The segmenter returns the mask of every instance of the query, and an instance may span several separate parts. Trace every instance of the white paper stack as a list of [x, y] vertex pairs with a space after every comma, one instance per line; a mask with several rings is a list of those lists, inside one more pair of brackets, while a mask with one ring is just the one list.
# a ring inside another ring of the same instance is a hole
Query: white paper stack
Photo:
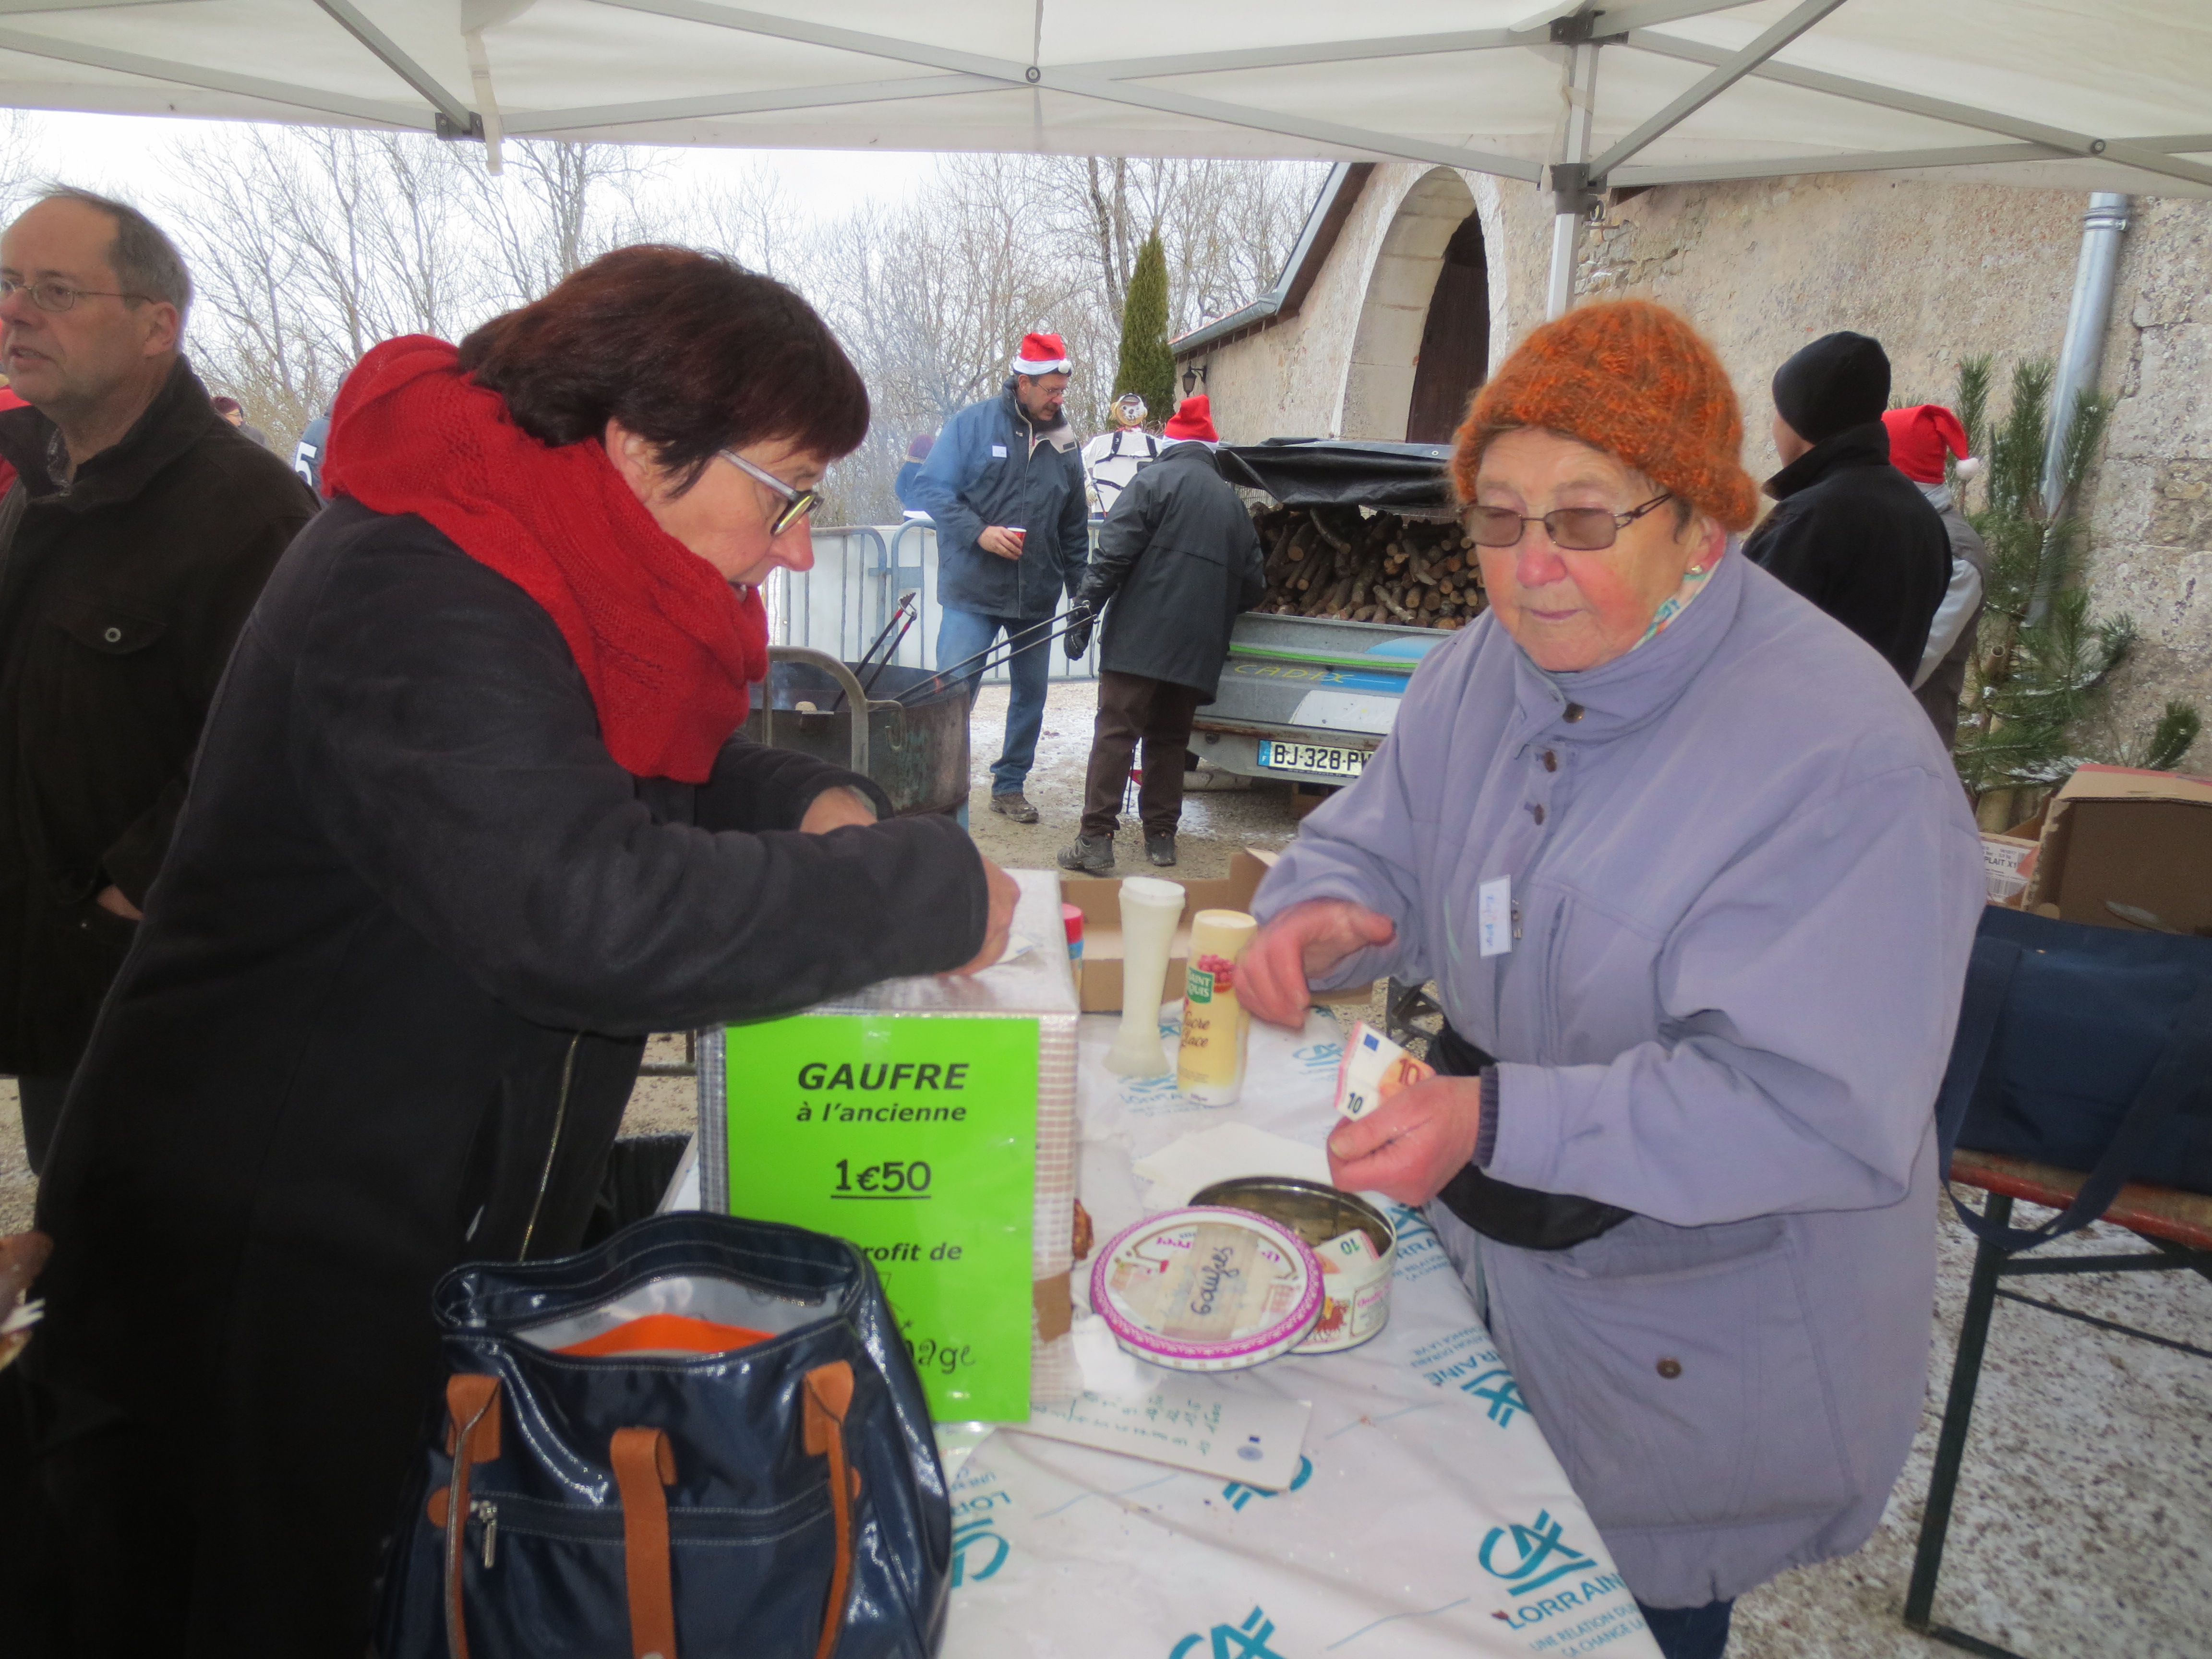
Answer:
[[[1039, 1030], [1036, 1187], [1033, 1231], [1033, 1278], [1040, 1283], [1066, 1279], [1071, 1270], [1076, 1190], [1078, 997], [1065, 948], [1059, 876], [1054, 871], [1008, 871], [1021, 890], [1012, 932], [1031, 941], [1054, 941], [1012, 956], [978, 975], [962, 976], [922, 975], [885, 981], [846, 999], [818, 1005], [805, 1012], [824, 1015], [898, 1014], [932, 1017], [1000, 1016], [1036, 1019]], [[726, 1171], [724, 1091], [719, 1033], [710, 1033], [700, 1044], [700, 1133], [697, 1142], [705, 1207], [726, 1209]], [[1040, 1407], [1065, 1407], [1082, 1391], [1081, 1371], [1067, 1334], [1046, 1340], [1033, 1322], [1031, 1401]]]

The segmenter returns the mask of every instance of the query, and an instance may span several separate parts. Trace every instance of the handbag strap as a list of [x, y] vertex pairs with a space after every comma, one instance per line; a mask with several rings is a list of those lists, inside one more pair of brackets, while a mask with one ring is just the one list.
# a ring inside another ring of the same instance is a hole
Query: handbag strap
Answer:
[[2207, 975], [2179, 1012], [2160, 1057], [2106, 1151], [2065, 1209], [2033, 1230], [2000, 1226], [1967, 1208], [1952, 1194], [1952, 1200], [1963, 1222], [1978, 1237], [2010, 1253], [2025, 1250], [2081, 1227], [2104, 1214], [2154, 1138], [2179, 1111], [2212, 1088], [2212, 975]]
[[623, 1512], [626, 1582], [633, 1659], [677, 1659], [669, 1526], [665, 1488], [674, 1482], [676, 1473], [671, 1442], [664, 1431], [642, 1427], [617, 1429], [611, 1438], [611, 1460]]
[[465, 1522], [470, 1512], [469, 1487], [471, 1466], [499, 1456], [500, 1425], [498, 1377], [465, 1372], [449, 1377], [447, 1389], [448, 1426], [447, 1450], [453, 1466], [445, 1503], [445, 1579], [444, 1616], [449, 1659], [467, 1659], [469, 1651], [462, 1605]]
[[848, 1461], [843, 1430], [854, 1389], [854, 1376], [848, 1362], [840, 1360], [808, 1372], [804, 1378], [803, 1445], [810, 1455], [827, 1455], [830, 1462], [830, 1485], [836, 1535], [836, 1556], [822, 1633], [816, 1651], [816, 1659], [830, 1659], [842, 1628], [852, 1573], [854, 1528], [852, 1506], [859, 1482]]

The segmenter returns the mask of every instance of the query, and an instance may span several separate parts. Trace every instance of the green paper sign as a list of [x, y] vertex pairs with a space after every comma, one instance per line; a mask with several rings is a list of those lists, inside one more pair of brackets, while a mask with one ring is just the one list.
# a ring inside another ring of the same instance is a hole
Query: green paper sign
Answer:
[[1030, 1414], [1032, 1247], [1039, 1031], [1035, 1018], [805, 1014], [725, 1032], [731, 1212], [804, 1226], [853, 1241], [873, 1261], [938, 1420], [1026, 1421]]

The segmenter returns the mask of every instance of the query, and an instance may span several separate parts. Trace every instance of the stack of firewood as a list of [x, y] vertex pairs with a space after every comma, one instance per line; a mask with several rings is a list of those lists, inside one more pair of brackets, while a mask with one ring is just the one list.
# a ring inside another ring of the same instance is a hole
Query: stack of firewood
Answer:
[[1254, 519], [1267, 554], [1267, 591], [1258, 612], [1449, 629], [1462, 628], [1481, 611], [1484, 602], [1473, 547], [1459, 524], [1408, 520], [1389, 513], [1363, 513], [1358, 507], [1332, 506], [1311, 508], [1273, 507], [1255, 509]]

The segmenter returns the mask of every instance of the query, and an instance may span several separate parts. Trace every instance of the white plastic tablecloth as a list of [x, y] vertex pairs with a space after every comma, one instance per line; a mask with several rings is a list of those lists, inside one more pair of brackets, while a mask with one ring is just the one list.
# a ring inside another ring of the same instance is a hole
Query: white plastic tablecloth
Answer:
[[[946, 1654], [955, 1659], [1296, 1659], [1604, 1654], [1607, 1659], [1656, 1659], [1656, 1650], [1589, 1520], [1534, 1423], [1443, 1249], [1417, 1211], [1389, 1206], [1400, 1237], [1389, 1322], [1382, 1334], [1351, 1352], [1279, 1360], [1220, 1379], [1235, 1390], [1312, 1402], [1299, 1473], [1291, 1488], [1274, 1494], [1113, 1453], [1000, 1430], [962, 1463], [953, 1483], [956, 1564]], [[1102, 1245], [1122, 1227], [1188, 1195], [1147, 1191], [1129, 1167], [1185, 1133], [1235, 1120], [1317, 1146], [1334, 1121], [1328, 1105], [1340, 1048], [1336, 1025], [1316, 1013], [1299, 1035], [1255, 1024], [1243, 1101], [1234, 1108], [1197, 1108], [1164, 1081], [1132, 1084], [1103, 1070], [1117, 1018], [1086, 1016], [1079, 1030], [1080, 1193]], [[1075, 1273], [1078, 1308], [1087, 1306], [1087, 1261]]]

